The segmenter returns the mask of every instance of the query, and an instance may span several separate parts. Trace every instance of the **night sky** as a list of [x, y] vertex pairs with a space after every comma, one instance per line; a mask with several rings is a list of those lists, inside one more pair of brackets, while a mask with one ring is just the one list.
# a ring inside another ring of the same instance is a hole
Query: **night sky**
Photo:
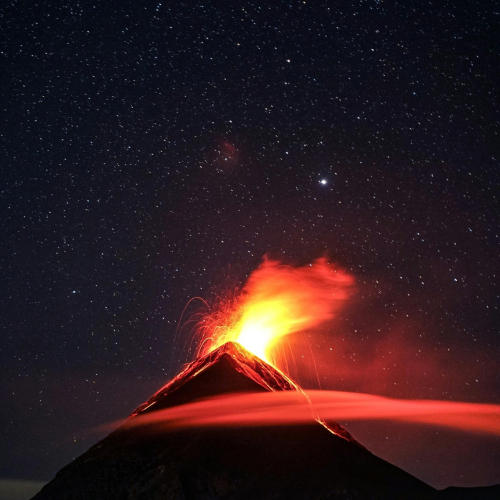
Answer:
[[[127, 416], [194, 356], [187, 320], [202, 302], [193, 302], [180, 322], [187, 301], [198, 296], [208, 300], [242, 285], [265, 254], [291, 265], [302, 265], [324, 255], [355, 277], [357, 293], [333, 322], [308, 334], [312, 351], [297, 352], [296, 376], [306, 388], [315, 386], [309, 365], [314, 354], [322, 388], [367, 392], [393, 397], [438, 399], [500, 404], [499, 265], [499, 7], [492, 1], [278, 1], [107, 1], [33, 2], [11, 0], [0, 9], [1, 64], [0, 207], [2, 291], [1, 396], [0, 480], [49, 481], [59, 469], [106, 435], [94, 428]], [[347, 425], [356, 438], [373, 452], [437, 487], [500, 484], [500, 438], [439, 429], [370, 422]]]

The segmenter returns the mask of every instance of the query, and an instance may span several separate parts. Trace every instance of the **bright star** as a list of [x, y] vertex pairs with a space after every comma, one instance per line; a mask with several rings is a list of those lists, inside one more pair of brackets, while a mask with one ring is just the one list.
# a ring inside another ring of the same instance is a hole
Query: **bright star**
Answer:
[[327, 184], [327, 180], [325, 179], [321, 179], [319, 182], [323, 185], [326, 185]]

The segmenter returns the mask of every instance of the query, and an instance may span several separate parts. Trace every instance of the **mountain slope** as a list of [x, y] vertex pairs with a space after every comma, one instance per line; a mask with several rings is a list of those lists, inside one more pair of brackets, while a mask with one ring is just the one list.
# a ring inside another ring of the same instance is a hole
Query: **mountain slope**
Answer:
[[[345, 429], [334, 422], [326, 428], [313, 420], [308, 425], [241, 428], [213, 428], [173, 430], [160, 430], [147, 427], [123, 425], [63, 469], [34, 498], [38, 500], [76, 499], [232, 499], [236, 500], [253, 499], [399, 499], [434, 498], [435, 490], [411, 475], [375, 456], [356, 442]], [[228, 343], [187, 366], [181, 373], [133, 412], [129, 419], [139, 419], [147, 413], [187, 403], [200, 398], [234, 392], [297, 390], [296, 386], [284, 375], [237, 344]]]

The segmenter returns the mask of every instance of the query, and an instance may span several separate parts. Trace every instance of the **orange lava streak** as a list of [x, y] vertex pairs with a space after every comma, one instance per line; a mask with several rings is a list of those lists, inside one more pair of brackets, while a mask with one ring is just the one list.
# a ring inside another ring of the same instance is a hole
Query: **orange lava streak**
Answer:
[[223, 315], [219, 310], [208, 322], [211, 326], [210, 330], [203, 340], [203, 355], [229, 341], [238, 342], [249, 351], [271, 364], [269, 353], [281, 337], [311, 328], [331, 318], [349, 296], [354, 280], [350, 275], [328, 263], [325, 258], [321, 258], [306, 266], [293, 268], [282, 265], [276, 261], [265, 259], [259, 268], [252, 273], [244, 287], [241, 295]]
[[167, 428], [218, 426], [257, 426], [311, 424], [318, 415], [325, 420], [347, 421], [351, 420], [387, 420], [438, 426], [464, 431], [500, 436], [500, 405], [426, 400], [401, 400], [366, 394], [331, 391], [308, 391], [306, 400], [301, 394], [294, 391], [251, 393], [234, 394], [216, 397], [146, 414], [126, 420], [125, 426], [156, 425]]

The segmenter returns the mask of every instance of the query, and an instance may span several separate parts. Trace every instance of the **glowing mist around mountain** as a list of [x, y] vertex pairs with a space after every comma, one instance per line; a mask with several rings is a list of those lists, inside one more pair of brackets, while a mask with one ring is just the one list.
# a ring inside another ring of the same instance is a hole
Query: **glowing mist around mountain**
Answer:
[[237, 342], [251, 352], [269, 363], [273, 362], [272, 349], [281, 338], [290, 334], [312, 328], [325, 321], [331, 319], [350, 295], [354, 282], [354, 278], [335, 266], [327, 262], [326, 258], [319, 258], [311, 264], [300, 267], [285, 266], [277, 261], [266, 259], [249, 277], [239, 297], [235, 300], [222, 303], [218, 309], [205, 316], [199, 324], [199, 328], [202, 338], [201, 354], [206, 354], [229, 341]]

